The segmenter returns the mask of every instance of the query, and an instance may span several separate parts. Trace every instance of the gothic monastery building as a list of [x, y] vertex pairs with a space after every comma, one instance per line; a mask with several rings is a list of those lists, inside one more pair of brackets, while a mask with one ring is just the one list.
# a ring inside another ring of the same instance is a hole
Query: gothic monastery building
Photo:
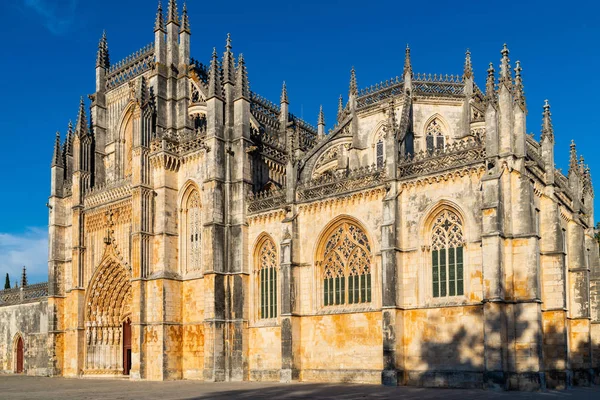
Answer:
[[568, 174], [555, 168], [554, 134], [549, 103], [543, 104], [541, 135], [526, 134], [527, 111], [520, 62], [511, 67], [507, 45], [502, 49], [498, 72], [490, 63], [484, 92], [475, 84], [468, 50], [462, 76], [413, 73], [408, 47], [401, 76], [360, 90], [353, 69], [347, 98], [340, 98], [335, 124], [327, 133], [322, 110], [316, 128], [291, 113], [285, 84], [278, 105], [251, 91], [244, 56], [234, 53], [229, 36], [222, 55], [215, 50], [206, 66], [190, 57], [190, 23], [185, 6], [180, 16], [175, 0], [170, 0], [165, 15], [159, 4], [152, 44], [111, 65], [106, 35], [101, 38], [97, 55], [94, 93], [81, 101], [75, 125], [69, 125], [66, 137], [57, 134], [52, 158], [49, 209], [49, 283], [0, 291], [0, 371], [68, 377], [124, 377], [137, 380], [272, 381], [366, 382], [399, 385], [520, 389], [558, 388], [600, 380], [600, 259], [594, 235], [593, 191], [589, 169], [571, 144]]

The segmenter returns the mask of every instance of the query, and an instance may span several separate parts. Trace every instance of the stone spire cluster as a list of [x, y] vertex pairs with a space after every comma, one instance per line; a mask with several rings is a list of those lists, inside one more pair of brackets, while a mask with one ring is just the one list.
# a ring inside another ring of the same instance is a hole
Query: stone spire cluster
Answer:
[[227, 36], [225, 50], [222, 63], [223, 69], [223, 83], [226, 84], [228, 83], [235, 84], [235, 71], [234, 62], [235, 64], [234, 57], [232, 51], [231, 35], [228, 32]]
[[167, 16], [168, 14], [167, 24], [173, 23], [177, 25], [179, 25], [179, 18], [177, 10], [178, 10], [176, 0], [169, 0], [168, 7]]

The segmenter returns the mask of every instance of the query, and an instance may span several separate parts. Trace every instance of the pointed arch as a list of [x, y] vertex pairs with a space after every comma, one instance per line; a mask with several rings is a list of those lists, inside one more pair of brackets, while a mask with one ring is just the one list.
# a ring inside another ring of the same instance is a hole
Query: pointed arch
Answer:
[[385, 133], [384, 129], [385, 125], [385, 121], [383, 120], [376, 125], [371, 134], [369, 138], [370, 145], [372, 154], [372, 164], [377, 166], [377, 168], [382, 168], [385, 160], [385, 142], [384, 137]]
[[25, 372], [25, 363], [24, 365], [25, 357], [24, 358], [25, 350], [25, 343], [23, 335], [19, 330], [14, 336], [12, 341], [13, 365], [13, 372], [19, 374]]
[[441, 202], [429, 212], [424, 224], [425, 241], [428, 245], [430, 255], [431, 297], [436, 298], [444, 298], [465, 295], [465, 253], [464, 249], [466, 243], [464, 214], [446, 202]]
[[190, 180], [182, 188], [180, 198], [180, 264], [180, 270], [183, 275], [195, 271], [202, 271], [202, 207], [201, 192], [196, 183]]
[[89, 374], [103, 373], [109, 375], [118, 375], [123, 373], [123, 361], [121, 344], [122, 326], [123, 322], [131, 313], [132, 292], [131, 285], [131, 276], [127, 268], [123, 266], [113, 254], [109, 251], [96, 269], [88, 285], [85, 302], [85, 335], [86, 339], [85, 368], [84, 373]]
[[425, 148], [430, 153], [436, 150], [442, 150], [445, 148], [446, 142], [450, 132], [449, 126], [441, 114], [435, 113], [426, 121], [423, 127], [423, 135], [425, 138]]
[[322, 305], [326, 307], [339, 305], [365, 303], [370, 303], [372, 299], [372, 271], [373, 257], [371, 241], [363, 224], [354, 218], [346, 215], [341, 215], [331, 221], [319, 236], [315, 257], [315, 264], [322, 286]]
[[134, 143], [136, 139], [135, 135], [139, 127], [141, 109], [136, 101], [132, 99], [125, 107], [117, 125], [117, 138], [116, 136], [118, 164], [120, 167], [120, 175], [123, 177], [131, 176], [132, 170], [132, 159]]
[[278, 293], [279, 261], [278, 249], [273, 238], [268, 233], [264, 232], [259, 235], [254, 248], [253, 258], [254, 260], [253, 272], [257, 296], [256, 301], [257, 319], [265, 319], [276, 318], [278, 315]]

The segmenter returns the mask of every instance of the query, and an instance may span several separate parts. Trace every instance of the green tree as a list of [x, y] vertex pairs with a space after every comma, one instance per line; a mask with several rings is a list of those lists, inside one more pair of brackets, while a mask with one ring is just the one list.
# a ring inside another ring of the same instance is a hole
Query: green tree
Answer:
[[4, 289], [9, 289], [11, 288], [9, 275], [10, 274], [6, 273], [6, 278], [5, 282]]

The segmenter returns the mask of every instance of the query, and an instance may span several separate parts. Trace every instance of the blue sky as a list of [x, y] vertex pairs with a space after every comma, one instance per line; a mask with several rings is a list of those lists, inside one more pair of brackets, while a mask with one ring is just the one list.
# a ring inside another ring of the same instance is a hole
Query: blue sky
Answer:
[[[207, 62], [214, 46], [222, 53], [227, 32], [232, 34], [234, 53], [243, 52], [247, 63], [251, 88], [275, 102], [279, 99], [282, 80], [287, 82], [291, 111], [316, 125], [319, 104], [323, 104], [329, 129], [334, 119], [339, 94], [347, 95], [350, 68], [356, 68], [359, 87], [364, 87], [401, 74], [405, 45], [410, 43], [414, 72], [462, 74], [465, 49], [471, 49], [477, 84], [484, 89], [487, 65], [491, 61], [498, 68], [502, 43], [508, 43], [512, 63], [521, 60], [529, 114], [526, 128], [539, 137], [543, 99], [549, 99], [552, 109], [556, 140], [556, 163], [566, 173], [570, 140], [574, 139], [591, 167], [593, 180], [600, 175], [600, 159], [597, 146], [600, 82], [600, 24], [597, 19], [600, 9], [596, 2], [524, 1], [520, 2], [446, 1], [411, 2], [389, 1], [231, 1], [225, 2], [188, 0], [192, 33], [192, 57]], [[64, 135], [69, 119], [75, 120], [79, 97], [93, 92], [96, 48], [103, 29], [107, 31], [111, 61], [116, 62], [152, 41], [156, 0], [89, 1], [75, 0], [12, 0], [0, 2], [1, 88], [0, 102], [3, 150], [0, 160], [3, 194], [0, 198], [0, 275], [9, 272], [13, 278], [18, 276], [22, 265], [28, 265], [31, 281], [46, 280], [46, 255], [47, 203], [52, 145], [57, 129]]]

